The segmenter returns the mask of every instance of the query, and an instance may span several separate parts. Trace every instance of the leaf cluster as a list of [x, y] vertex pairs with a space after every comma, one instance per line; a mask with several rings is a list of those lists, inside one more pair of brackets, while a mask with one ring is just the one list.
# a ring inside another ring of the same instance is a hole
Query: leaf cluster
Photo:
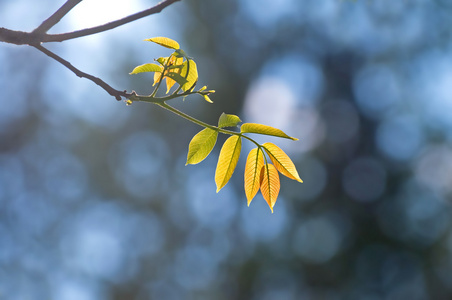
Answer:
[[[182, 50], [177, 42], [165, 37], [154, 37], [146, 40], [174, 50], [172, 54], [167, 57], [161, 57], [155, 60], [158, 63], [148, 63], [136, 67], [130, 74], [136, 74], [146, 72], [154, 72], [153, 85], [155, 90], [148, 96], [139, 96], [133, 93], [126, 104], [130, 104], [136, 101], [142, 101], [154, 103], [204, 128], [193, 137], [189, 144], [186, 164], [197, 164], [204, 160], [212, 151], [216, 143], [219, 133], [230, 135], [221, 148], [215, 172], [215, 181], [218, 192], [228, 183], [236, 168], [241, 153], [242, 143], [244, 139], [253, 143], [257, 146], [249, 152], [246, 162], [244, 176], [244, 188], [248, 206], [259, 190], [272, 211], [277, 199], [280, 189], [279, 173], [291, 179], [302, 182], [294, 164], [286, 153], [273, 143], [265, 143], [261, 145], [247, 134], [255, 134], [266, 135], [295, 140], [281, 130], [267, 125], [252, 123], [244, 123], [240, 126], [241, 121], [238, 116], [224, 113], [220, 116], [217, 126], [209, 125], [174, 108], [165, 102], [176, 97], [185, 97], [191, 94], [199, 94], [207, 101], [212, 103], [209, 96], [215, 90], [208, 90], [205, 86], [195, 92], [198, 75], [196, 63]], [[156, 95], [164, 79], [166, 83], [166, 97], [157, 97]], [[224, 128], [236, 128], [239, 127], [240, 131], [234, 131]], [[177, 83], [175, 90], [170, 95], [169, 92]]]

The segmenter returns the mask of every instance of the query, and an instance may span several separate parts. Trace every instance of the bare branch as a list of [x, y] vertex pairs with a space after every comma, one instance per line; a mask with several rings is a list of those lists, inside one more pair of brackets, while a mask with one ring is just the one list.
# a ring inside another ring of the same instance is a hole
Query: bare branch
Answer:
[[153, 7], [118, 20], [98, 26], [72, 32], [60, 34], [47, 34], [43, 36], [42, 42], [60, 42], [71, 39], [77, 38], [94, 34], [110, 30], [123, 25], [129, 23], [147, 16], [161, 12], [165, 8], [170, 5], [181, 0], [164, 0]]
[[83, 0], [69, 0], [61, 6], [58, 10], [47, 19], [46, 20], [42, 22], [42, 24], [35, 29], [34, 28], [33, 33], [38, 34], [43, 34], [45, 33], [56, 24], [73, 8]]
[[98, 85], [102, 88], [108, 93], [116, 98], [116, 100], [120, 101], [122, 96], [126, 98], [132, 95], [124, 91], [120, 91], [113, 88], [109, 85], [99, 78], [81, 71], [75, 67], [69, 62], [65, 60], [56, 54], [40, 45], [32, 45], [37, 49], [52, 58], [59, 62], [73, 72], [77, 76], [81, 78], [86, 78], [92, 81]]

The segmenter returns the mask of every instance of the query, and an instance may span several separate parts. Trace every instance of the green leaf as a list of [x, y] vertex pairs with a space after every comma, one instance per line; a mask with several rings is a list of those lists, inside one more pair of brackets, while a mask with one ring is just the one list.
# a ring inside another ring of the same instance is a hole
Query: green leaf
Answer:
[[171, 39], [164, 37], [156, 37], [152, 38], [143, 40], [153, 42], [162, 46], [172, 49], [176, 49], [176, 50], [180, 48], [179, 44], [175, 41]]
[[205, 128], [194, 136], [190, 142], [188, 152], [186, 165], [191, 164], [196, 164], [200, 162], [206, 158], [210, 153], [214, 147], [218, 135], [218, 131], [209, 128]]
[[215, 175], [215, 180], [218, 192], [225, 186], [231, 177], [234, 171], [236, 166], [239, 159], [241, 147], [241, 139], [238, 135], [233, 135], [226, 140], [222, 147], [220, 152]]
[[188, 82], [186, 78], [185, 78], [179, 74], [174, 72], [170, 72], [165, 74], [165, 77], [169, 77], [169, 78], [174, 80], [175, 81], [180, 85], [182, 86]]
[[291, 137], [286, 134], [281, 130], [270, 126], [260, 124], [252, 123], [244, 123], [241, 127], [241, 133], [254, 133], [273, 136], [290, 139], [293, 140], [298, 140], [297, 138]]
[[163, 68], [156, 64], [148, 63], [146, 64], [145, 64], [135, 67], [131, 73], [128, 74], [135, 74], [145, 72], [162, 72]]
[[160, 57], [157, 59], [155, 60], [160, 63], [162, 66], [167, 62], [168, 58], [169, 57]]
[[242, 121], [240, 119], [239, 117], [235, 115], [222, 113], [219, 119], [218, 123], [218, 127], [222, 128], [225, 127], [233, 127], [237, 126], [238, 123]]
[[186, 78], [187, 82], [183, 85], [182, 84], [182, 89], [185, 91], [194, 87], [198, 79], [198, 75], [196, 63], [192, 60], [190, 59], [186, 61], [185, 61], [183, 65], [184, 65], [180, 73], [182, 77]]

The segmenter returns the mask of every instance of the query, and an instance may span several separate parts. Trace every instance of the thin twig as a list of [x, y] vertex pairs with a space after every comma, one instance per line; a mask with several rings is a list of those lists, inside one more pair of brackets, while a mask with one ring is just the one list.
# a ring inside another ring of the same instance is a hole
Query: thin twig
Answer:
[[45, 33], [56, 24], [73, 8], [83, 0], [69, 0], [61, 6], [58, 10], [47, 19], [42, 22], [37, 28], [33, 30], [33, 33], [38, 34], [43, 34]]
[[105, 82], [99, 78], [81, 71], [75, 67], [70, 63], [51, 51], [40, 45], [32, 45], [37, 49], [52, 58], [60, 63], [66, 67], [70, 70], [77, 76], [81, 78], [86, 78], [92, 81], [98, 85], [111, 95], [115, 97], [118, 101], [122, 99], [121, 96], [126, 98], [132, 95], [124, 91], [120, 91], [113, 88]]
[[165, 8], [170, 5], [181, 0], [165, 0], [152, 7], [148, 9], [126, 17], [106, 24], [90, 28], [80, 30], [72, 32], [59, 34], [47, 34], [43, 36], [42, 42], [61, 42], [66, 40], [73, 39], [102, 32], [105, 31], [110, 30], [123, 25], [153, 14], [159, 13]]

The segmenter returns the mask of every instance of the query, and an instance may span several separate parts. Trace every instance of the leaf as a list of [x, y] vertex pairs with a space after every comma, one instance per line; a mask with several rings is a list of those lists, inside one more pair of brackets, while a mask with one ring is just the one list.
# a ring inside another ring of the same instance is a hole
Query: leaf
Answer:
[[253, 148], [250, 152], [247, 158], [244, 175], [244, 183], [245, 193], [247, 198], [247, 202], [248, 206], [254, 197], [257, 193], [260, 187], [260, 179], [262, 167], [264, 166], [264, 160], [262, 151], [258, 148]]
[[185, 91], [194, 87], [198, 79], [198, 75], [196, 63], [192, 60], [190, 59], [186, 61], [185, 61], [183, 65], [184, 65], [180, 73], [182, 77], [186, 78], [187, 82], [181, 88]]
[[191, 164], [196, 164], [200, 162], [206, 158], [210, 153], [214, 147], [218, 135], [218, 131], [209, 128], [205, 128], [193, 137], [189, 144], [189, 148], [188, 152], [186, 165]]
[[280, 190], [280, 182], [278, 172], [276, 168], [271, 164], [265, 164], [261, 172], [261, 187], [260, 185], [261, 192], [264, 198], [268, 204], [273, 214], [273, 208], [277, 200], [278, 195]]
[[156, 64], [148, 63], [146, 64], [145, 64], [135, 67], [131, 73], [128, 74], [136, 74], [144, 72], [162, 72], [163, 68]]
[[272, 143], [266, 143], [262, 145], [265, 150], [278, 171], [282, 174], [296, 181], [303, 182], [299, 176], [295, 166], [287, 154], [277, 146]]
[[213, 102], [208, 95], [203, 95], [203, 97], [207, 102], [212, 103], [213, 103]]
[[298, 140], [297, 138], [291, 137], [286, 134], [281, 130], [270, 126], [260, 124], [252, 123], [244, 123], [241, 127], [241, 132], [244, 133], [254, 133], [268, 135], [273, 136], [290, 139], [293, 140]]
[[[180, 85], [183, 85], [187, 83], [187, 79], [180, 75], [180, 74], [174, 72], [170, 72], [165, 75], [167, 81], [168, 83], [168, 79], [172, 80], [176, 82]], [[168, 87], [171, 88], [171, 87], [172, 86]]]
[[240, 119], [239, 117], [235, 115], [222, 113], [219, 119], [218, 123], [218, 127], [222, 128], [225, 127], [233, 127], [237, 126], [238, 123], [242, 121]]
[[178, 49], [180, 48], [179, 44], [175, 41], [171, 39], [164, 37], [155, 37], [153, 38], [143, 40], [145, 41], [149, 41], [158, 44], [167, 48], [174, 49]]
[[169, 70], [165, 71], [167, 90], [166, 94], [167, 93], [169, 92], [171, 88], [176, 82], [181, 85], [185, 83], [186, 79], [180, 80], [182, 79], [177, 80], [167, 75], [172, 74], [179, 74], [180, 73], [183, 66], [182, 64], [183, 62], [183, 58], [175, 58], [174, 53], [169, 58], [167, 65], [168, 69]]
[[168, 58], [169, 57], [161, 57], [155, 60], [158, 62], [163, 66], [166, 62]]
[[238, 135], [233, 135], [226, 140], [222, 147], [220, 152], [215, 175], [215, 180], [218, 192], [225, 186], [231, 177], [234, 171], [236, 166], [239, 159], [241, 147], [241, 139]]

